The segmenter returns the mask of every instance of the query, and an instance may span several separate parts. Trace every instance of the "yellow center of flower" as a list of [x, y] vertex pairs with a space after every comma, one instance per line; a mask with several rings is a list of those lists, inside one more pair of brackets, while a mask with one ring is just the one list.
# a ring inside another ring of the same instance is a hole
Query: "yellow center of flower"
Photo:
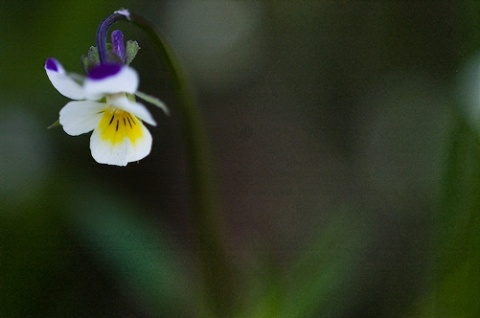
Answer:
[[133, 115], [125, 111], [115, 108], [108, 108], [103, 111], [103, 115], [100, 121], [98, 128], [102, 139], [111, 143], [114, 144], [122, 143], [125, 138], [129, 138], [133, 145], [134, 143], [143, 136], [140, 120]]

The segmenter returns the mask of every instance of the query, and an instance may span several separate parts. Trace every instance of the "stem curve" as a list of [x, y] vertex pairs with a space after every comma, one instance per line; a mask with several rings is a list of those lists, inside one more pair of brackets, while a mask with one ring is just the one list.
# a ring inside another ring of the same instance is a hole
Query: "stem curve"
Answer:
[[106, 44], [106, 36], [108, 28], [115, 23], [122, 20], [128, 20], [144, 31], [152, 40], [160, 56], [165, 62], [172, 77], [173, 87], [179, 102], [179, 109], [183, 126], [188, 160], [188, 170], [194, 209], [192, 222], [196, 240], [203, 281], [203, 289], [200, 291], [206, 303], [205, 316], [212, 317], [231, 317], [233, 313], [235, 300], [234, 276], [226, 246], [223, 219], [221, 211], [211, 148], [201, 114], [196, 104], [187, 80], [173, 52], [152, 23], [141, 16], [130, 13], [126, 10], [119, 10], [104, 20], [99, 27], [97, 33], [97, 45], [101, 64], [106, 63], [108, 58]]
[[130, 16], [129, 12], [125, 10], [116, 11], [101, 22], [97, 30], [96, 37], [96, 43], [99, 55], [100, 64], [107, 64], [108, 60], [108, 56], [107, 43], [106, 41], [108, 29], [115, 23], [124, 20], [129, 20]]

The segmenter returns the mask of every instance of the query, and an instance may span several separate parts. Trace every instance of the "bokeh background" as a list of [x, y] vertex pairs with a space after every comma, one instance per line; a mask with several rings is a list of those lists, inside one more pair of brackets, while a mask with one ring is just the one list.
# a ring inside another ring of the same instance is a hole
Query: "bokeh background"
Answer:
[[141, 90], [164, 100], [173, 112], [169, 117], [151, 106], [158, 125], [149, 128], [154, 138], [152, 153], [146, 159], [123, 168], [99, 165], [90, 157], [88, 134], [71, 138], [60, 128], [47, 130], [67, 100], [52, 87], [42, 67], [46, 57], [56, 57], [69, 71], [81, 73], [80, 57], [94, 44], [97, 25], [114, 10], [125, 7], [154, 22], [177, 54], [192, 84], [212, 143], [225, 223], [225, 242], [236, 279], [231, 317], [477, 317], [480, 313], [479, 251], [480, 179], [478, 132], [480, 102], [479, 85], [480, 3], [476, 1], [83, 1], [1, 1], [0, 11], [0, 317], [203, 317], [198, 253], [204, 253], [196, 246], [184, 138], [169, 77], [150, 40], [136, 27], [124, 22], [116, 25], [128, 39], [136, 39], [142, 48], [133, 64], [141, 76]]

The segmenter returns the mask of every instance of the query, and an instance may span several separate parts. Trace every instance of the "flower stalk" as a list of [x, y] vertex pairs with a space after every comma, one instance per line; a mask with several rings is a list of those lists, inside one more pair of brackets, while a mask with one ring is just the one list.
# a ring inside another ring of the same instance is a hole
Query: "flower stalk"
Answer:
[[194, 211], [192, 221], [198, 246], [199, 257], [203, 279], [203, 290], [199, 291], [203, 294], [207, 306], [205, 315], [209, 316], [224, 317], [231, 317], [234, 304], [233, 271], [230, 264], [225, 243], [224, 222], [221, 211], [211, 148], [199, 109], [196, 104], [187, 80], [173, 52], [152, 24], [141, 16], [131, 13], [125, 14], [126, 10], [116, 12], [103, 21], [97, 32], [97, 45], [100, 55], [100, 61], [106, 61], [108, 56], [101, 52], [106, 51], [105, 41], [107, 28], [118, 21], [127, 20], [142, 29], [152, 40], [157, 51], [169, 69], [178, 102], [186, 143], [187, 156], [189, 160], [188, 167]]

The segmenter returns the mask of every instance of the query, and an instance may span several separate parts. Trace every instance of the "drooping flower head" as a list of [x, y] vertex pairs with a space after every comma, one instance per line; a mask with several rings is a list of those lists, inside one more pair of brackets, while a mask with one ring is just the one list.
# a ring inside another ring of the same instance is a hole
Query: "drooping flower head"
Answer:
[[73, 100], [66, 104], [60, 111], [59, 122], [67, 134], [74, 136], [93, 131], [90, 140], [90, 147], [92, 156], [98, 163], [121, 166], [125, 166], [129, 163], [142, 159], [150, 153], [152, 145], [152, 136], [143, 122], [155, 126], [156, 122], [144, 105], [137, 102], [135, 96], [139, 97], [160, 107], [168, 114], [168, 110], [161, 101], [138, 91], [139, 79], [137, 72], [129, 66], [139, 48], [138, 44], [134, 41], [127, 41], [126, 47], [121, 30], [116, 30], [111, 33], [111, 48], [108, 48], [105, 39], [108, 27], [117, 20], [128, 17], [128, 10], [121, 10], [103, 21], [97, 32], [97, 47], [91, 47], [87, 55], [81, 59], [87, 76], [67, 73], [61, 64], [55, 58], [47, 58], [45, 65], [46, 73], [53, 85], [62, 95]]

